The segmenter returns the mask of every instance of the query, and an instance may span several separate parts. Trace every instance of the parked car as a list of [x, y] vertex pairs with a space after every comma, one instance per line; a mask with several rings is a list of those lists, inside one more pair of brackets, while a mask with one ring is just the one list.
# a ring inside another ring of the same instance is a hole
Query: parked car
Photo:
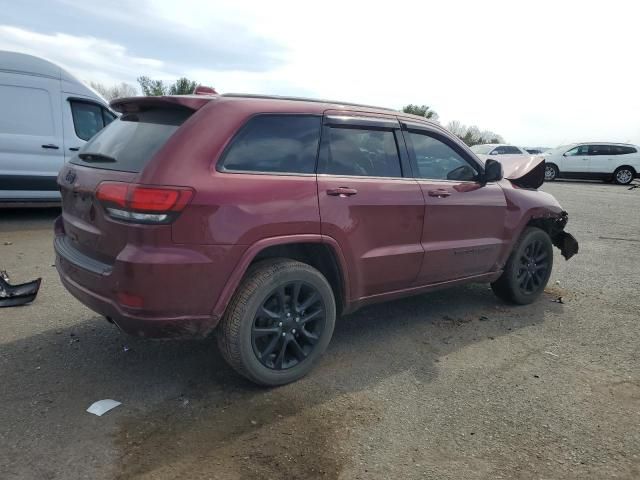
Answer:
[[639, 147], [628, 144], [598, 142], [600, 143], [579, 143], [561, 146], [544, 153], [546, 163], [545, 174], [545, 180], [550, 181], [561, 178], [598, 179], [623, 185], [627, 185], [640, 175], [640, 158]]
[[104, 99], [60, 67], [41, 58], [14, 52], [0, 51], [0, 202], [16, 202], [59, 201], [60, 196], [56, 183], [56, 178], [65, 161], [70, 159], [94, 134], [115, 118]]
[[489, 159], [482, 163], [461, 141], [441, 127], [422, 118], [383, 109], [350, 104], [288, 98], [239, 95], [194, 95], [119, 99], [111, 105], [123, 115], [89, 141], [59, 174], [63, 214], [55, 223], [56, 266], [63, 284], [76, 298], [130, 334], [151, 337], [183, 336], [204, 337], [216, 329], [219, 346], [229, 364], [247, 378], [262, 385], [279, 385], [299, 379], [309, 371], [330, 342], [336, 317], [368, 304], [471, 282], [489, 282], [497, 296], [520, 305], [534, 301], [544, 289], [553, 265], [553, 244], [568, 258], [578, 251], [577, 243], [564, 229], [568, 215], [551, 195], [534, 189], [542, 182], [542, 159], [530, 167], [541, 171], [536, 181], [521, 167], [503, 172], [500, 162]]
[[471, 150], [476, 154], [492, 156], [499, 155], [523, 155], [525, 156], [530, 154], [524, 149], [513, 145], [499, 144], [479, 144], [471, 147]]

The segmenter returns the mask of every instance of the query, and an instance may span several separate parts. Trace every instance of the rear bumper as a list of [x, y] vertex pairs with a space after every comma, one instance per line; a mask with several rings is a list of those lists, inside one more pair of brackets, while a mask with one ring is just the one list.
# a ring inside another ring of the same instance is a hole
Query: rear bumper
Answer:
[[62, 283], [73, 296], [86, 306], [95, 312], [105, 317], [119, 327], [123, 332], [135, 336], [151, 338], [162, 338], [205, 337], [214, 329], [217, 323], [211, 316], [182, 316], [170, 317], [154, 315], [146, 315], [125, 310], [113, 300], [91, 291], [72, 280], [71, 276], [65, 273], [66, 265], [66, 259], [56, 256], [56, 266]]
[[238, 246], [194, 245], [143, 245], [127, 244], [110, 265], [82, 253], [65, 234], [62, 222], [56, 221], [54, 247], [56, 254], [56, 267], [63, 285], [74, 297], [94, 311], [108, 318], [126, 333], [138, 336], [155, 338], [176, 337], [205, 337], [216, 327], [219, 319], [211, 313], [243, 249]]

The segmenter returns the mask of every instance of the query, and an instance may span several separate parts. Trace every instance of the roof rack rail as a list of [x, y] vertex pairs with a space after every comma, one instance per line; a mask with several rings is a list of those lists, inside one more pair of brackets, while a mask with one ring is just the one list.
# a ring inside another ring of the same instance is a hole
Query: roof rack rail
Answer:
[[263, 99], [282, 100], [295, 101], [321, 103], [361, 107], [391, 111], [397, 112], [398, 110], [386, 107], [382, 107], [363, 104], [340, 101], [302, 97], [273, 95], [255, 94], [231, 93], [224, 93], [219, 96], [225, 97], [240, 98]]

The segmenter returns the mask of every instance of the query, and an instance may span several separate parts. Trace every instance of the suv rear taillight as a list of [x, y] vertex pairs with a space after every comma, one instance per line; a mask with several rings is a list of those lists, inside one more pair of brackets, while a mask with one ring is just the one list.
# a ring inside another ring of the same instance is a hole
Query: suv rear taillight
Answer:
[[96, 191], [96, 197], [103, 205], [109, 216], [115, 219], [128, 222], [151, 224], [164, 224], [172, 222], [186, 206], [192, 198], [194, 192], [191, 188], [183, 187], [152, 186], [117, 182], [101, 182]]

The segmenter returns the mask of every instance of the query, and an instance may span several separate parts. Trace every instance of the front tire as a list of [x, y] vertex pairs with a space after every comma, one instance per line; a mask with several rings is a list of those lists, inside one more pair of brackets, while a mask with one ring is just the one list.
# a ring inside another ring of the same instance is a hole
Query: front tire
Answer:
[[553, 181], [558, 178], [559, 174], [559, 172], [558, 168], [555, 164], [549, 163], [545, 165], [544, 177], [544, 181]]
[[508, 302], [523, 305], [528, 304], [537, 299], [544, 290], [551, 274], [553, 263], [553, 249], [551, 239], [545, 231], [535, 227], [527, 227], [524, 231], [513, 250], [505, 266], [503, 273], [497, 281], [491, 284], [492, 289], [498, 297]]
[[265, 260], [251, 267], [234, 296], [218, 328], [218, 345], [225, 360], [239, 373], [255, 383], [266, 386], [275, 386], [290, 383], [303, 377], [313, 368], [329, 343], [335, 324], [336, 310], [333, 292], [325, 277], [316, 269], [306, 264], [286, 259]]
[[628, 185], [632, 182], [635, 177], [636, 173], [632, 167], [626, 166], [621, 166], [615, 170], [613, 177], [614, 182], [619, 185]]

